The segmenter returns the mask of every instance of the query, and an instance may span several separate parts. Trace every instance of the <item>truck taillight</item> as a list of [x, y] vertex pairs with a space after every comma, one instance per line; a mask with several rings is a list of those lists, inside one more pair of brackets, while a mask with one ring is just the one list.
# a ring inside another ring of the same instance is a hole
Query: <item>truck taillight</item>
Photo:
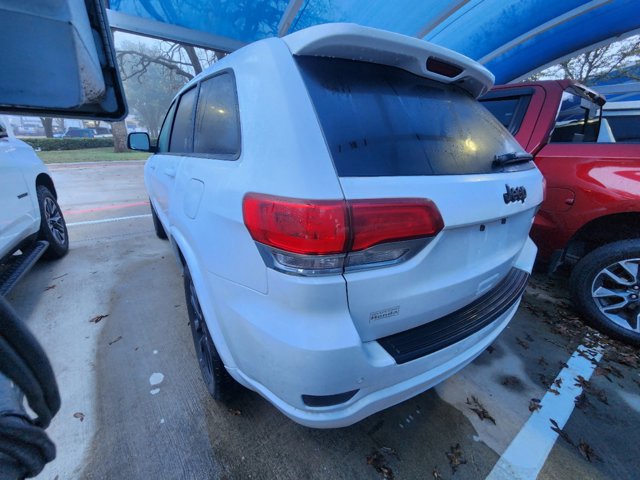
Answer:
[[251, 193], [245, 196], [243, 203], [244, 222], [252, 237], [256, 241], [266, 262], [276, 269], [292, 273], [305, 274], [339, 273], [343, 270], [386, 265], [408, 259], [424, 247], [426, 243], [443, 229], [444, 225], [441, 215], [434, 203], [425, 199], [413, 199], [327, 200], [302, 200]]

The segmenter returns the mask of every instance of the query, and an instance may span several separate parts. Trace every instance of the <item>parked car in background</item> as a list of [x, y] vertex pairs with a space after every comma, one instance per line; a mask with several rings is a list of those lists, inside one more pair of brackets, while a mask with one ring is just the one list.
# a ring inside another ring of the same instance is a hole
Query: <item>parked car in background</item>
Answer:
[[[514, 316], [537, 253], [528, 231], [543, 194], [541, 173], [511, 135], [474, 98], [491, 88], [493, 75], [471, 59], [415, 38], [354, 25], [328, 24], [257, 42], [225, 57], [186, 85], [171, 104], [153, 154], [144, 169], [157, 235], [169, 239], [184, 270], [185, 291], [194, 342], [204, 380], [213, 398], [223, 398], [231, 377], [262, 395], [296, 422], [315, 427], [345, 426], [424, 391], [463, 368], [492, 343]], [[135, 132], [128, 137], [131, 149], [149, 150], [149, 135]]]
[[0, 119], [0, 203], [2, 207], [0, 211], [0, 296], [4, 296], [42, 255], [48, 258], [60, 258], [68, 252], [68, 235], [63, 215], [57, 201], [57, 193], [52, 179], [43, 163], [30, 146], [14, 137]]
[[64, 138], [94, 138], [95, 134], [93, 130], [87, 128], [69, 127], [63, 137]]
[[94, 137], [99, 138], [110, 138], [113, 136], [112, 133], [111, 128], [105, 127], [95, 127], [91, 129], [94, 133]]
[[622, 143], [617, 140], [631, 140], [634, 134], [625, 132], [613, 114], [601, 121], [602, 106], [606, 106], [604, 97], [581, 85], [567, 80], [516, 84], [498, 86], [482, 98], [482, 102], [534, 157], [547, 182], [546, 197], [534, 223], [531, 234], [539, 249], [540, 260], [549, 264], [553, 272], [561, 265], [571, 269], [570, 286], [575, 305], [593, 326], [615, 337], [634, 344], [640, 343], [640, 143]]

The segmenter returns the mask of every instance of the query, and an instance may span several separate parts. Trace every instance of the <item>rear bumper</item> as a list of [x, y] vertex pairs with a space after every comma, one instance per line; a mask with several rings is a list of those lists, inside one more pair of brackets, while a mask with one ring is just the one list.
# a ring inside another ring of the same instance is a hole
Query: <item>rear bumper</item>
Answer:
[[[376, 366], [372, 364], [367, 368], [360, 368], [352, 372], [354, 378], [367, 379], [367, 384], [355, 381], [353, 385], [364, 387], [349, 401], [335, 407], [306, 408], [291, 404], [276, 395], [264, 385], [249, 377], [239, 370], [230, 370], [231, 374], [241, 383], [258, 392], [292, 420], [307, 427], [320, 428], [333, 428], [349, 426], [373, 414], [409, 399], [437, 385], [469, 364], [491, 344], [508, 324], [518, 307], [519, 300], [514, 306], [491, 325], [464, 340], [442, 350], [404, 365], [388, 363], [389, 355], [379, 351], [378, 362], [387, 364]], [[401, 382], [388, 384], [394, 377], [405, 378]], [[346, 364], [336, 365], [336, 369], [344, 370], [350, 367]], [[326, 388], [331, 391], [331, 380], [327, 377]], [[306, 375], [306, 371], [300, 371], [299, 375]], [[329, 353], [327, 361], [333, 362]]]
[[[215, 310], [221, 336], [213, 340], [225, 342], [221, 352], [228, 351], [231, 358], [222, 357], [231, 375], [242, 384], [259, 393], [294, 421], [309, 427], [326, 428], [348, 426], [372, 414], [410, 398], [436, 385], [463, 368], [487, 348], [507, 325], [517, 310], [524, 286], [520, 284], [519, 290], [502, 309], [495, 310], [492, 318], [453, 343], [413, 359], [398, 362], [378, 341], [362, 342], [351, 320], [344, 292], [344, 284], [328, 278], [321, 279], [324, 298], [302, 298], [288, 291], [288, 300], [268, 298], [273, 295], [284, 295], [277, 286], [278, 272], [269, 281], [271, 293], [265, 295], [210, 274], [211, 293], [223, 296], [225, 302], [217, 302]], [[310, 407], [303, 402], [302, 395], [325, 396], [353, 391], [358, 392], [344, 403], [323, 407]], [[529, 239], [515, 267], [527, 278], [537, 250]]]

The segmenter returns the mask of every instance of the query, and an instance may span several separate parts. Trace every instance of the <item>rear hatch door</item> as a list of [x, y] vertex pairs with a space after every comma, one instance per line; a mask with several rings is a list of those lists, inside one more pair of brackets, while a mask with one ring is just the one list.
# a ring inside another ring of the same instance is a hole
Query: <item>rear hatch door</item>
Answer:
[[525, 155], [518, 143], [494, 117], [466, 92], [455, 86], [430, 80], [393, 67], [347, 60], [300, 56], [298, 62], [322, 127], [346, 199], [420, 198], [432, 200], [440, 211], [445, 227], [427, 246], [409, 260], [390, 266], [345, 271], [350, 312], [362, 339], [366, 341], [397, 333], [439, 318], [467, 305], [497, 284], [512, 268], [527, 239], [535, 211], [542, 200], [542, 177], [531, 161], [494, 162], [495, 157], [507, 154]]

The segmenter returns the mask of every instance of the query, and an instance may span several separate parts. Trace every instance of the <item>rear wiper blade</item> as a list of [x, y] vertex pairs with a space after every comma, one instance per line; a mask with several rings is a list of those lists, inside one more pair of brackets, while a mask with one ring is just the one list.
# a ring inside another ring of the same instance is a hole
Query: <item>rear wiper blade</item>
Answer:
[[525, 152], [511, 152], [506, 154], [495, 155], [493, 163], [500, 166], [505, 165], [532, 161], [534, 157], [530, 154]]

